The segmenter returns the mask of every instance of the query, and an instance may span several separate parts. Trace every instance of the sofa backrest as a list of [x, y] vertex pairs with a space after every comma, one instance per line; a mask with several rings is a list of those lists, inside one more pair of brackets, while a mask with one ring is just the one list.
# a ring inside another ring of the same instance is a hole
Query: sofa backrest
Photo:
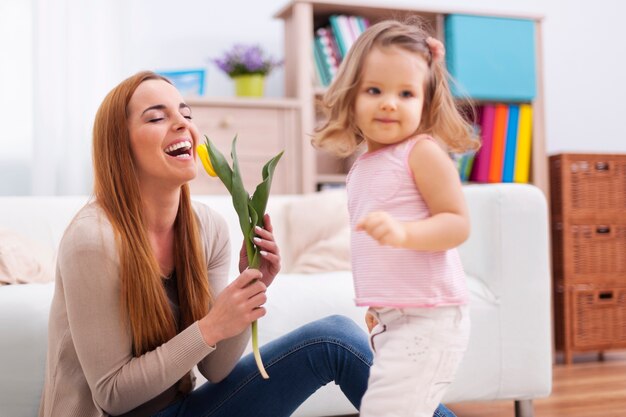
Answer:
[[[13, 231], [52, 250], [56, 250], [66, 228], [80, 208], [90, 201], [90, 196], [58, 196], [50, 197], [28, 196], [1, 196], [0, 201], [0, 229]], [[237, 270], [237, 262], [236, 255], [241, 245], [242, 237], [237, 216], [232, 204], [231, 196], [225, 195], [193, 195], [192, 199], [207, 205], [221, 214], [225, 219], [229, 228], [233, 253], [231, 261], [231, 277]], [[267, 209], [274, 225], [274, 233], [277, 241], [281, 246], [281, 253], [285, 262], [289, 263], [289, 248], [286, 244], [286, 235], [287, 226], [283, 224], [285, 217], [285, 208], [288, 202], [293, 201], [297, 196], [282, 195], [270, 196]]]
[[[463, 189], [469, 209], [472, 226], [472, 232], [469, 239], [459, 248], [465, 270], [472, 275], [478, 277], [493, 275], [494, 271], [485, 270], [485, 265], [492, 265], [484, 259], [496, 254], [490, 248], [495, 247], [502, 231], [502, 224], [493, 224], [503, 218], [497, 213], [502, 210], [514, 210], [519, 213], [520, 221], [523, 217], [536, 216], [536, 221], [532, 223], [522, 221], [524, 225], [532, 224], [541, 232], [546, 229], [547, 209], [545, 199], [539, 189], [531, 185], [509, 184], [493, 184], [489, 185], [465, 185]], [[65, 229], [78, 210], [90, 200], [88, 196], [21, 197], [0, 197], [0, 228], [17, 231], [25, 236], [51, 248], [56, 249]], [[307, 229], [319, 227], [328, 213], [305, 222], [301, 216], [294, 216], [293, 210], [302, 210], [302, 196], [294, 195], [272, 195], [269, 200], [267, 210], [273, 220], [275, 237], [281, 249], [284, 271], [289, 271], [294, 262], [294, 249], [299, 231], [305, 234]], [[237, 274], [237, 254], [242, 242], [242, 237], [236, 213], [229, 195], [194, 195], [191, 199], [205, 204], [219, 212], [225, 219], [230, 230], [232, 250], [231, 265], [231, 277]], [[333, 204], [334, 208], [345, 205], [345, 193], [340, 192], [329, 195], [331, 197], [307, 199], [307, 203], [322, 204]], [[347, 224], [347, 218], [339, 212], [336, 217]], [[527, 234], [516, 233], [517, 238], [524, 239]], [[292, 224], [294, 218], [299, 218], [299, 224]]]

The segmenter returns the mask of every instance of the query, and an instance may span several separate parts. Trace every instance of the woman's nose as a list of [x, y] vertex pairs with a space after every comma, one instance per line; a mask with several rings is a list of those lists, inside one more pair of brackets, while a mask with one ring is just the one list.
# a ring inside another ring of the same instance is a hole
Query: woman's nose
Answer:
[[190, 120], [181, 115], [178, 115], [175, 120], [173, 125], [173, 129], [177, 131], [188, 128], [190, 121]]

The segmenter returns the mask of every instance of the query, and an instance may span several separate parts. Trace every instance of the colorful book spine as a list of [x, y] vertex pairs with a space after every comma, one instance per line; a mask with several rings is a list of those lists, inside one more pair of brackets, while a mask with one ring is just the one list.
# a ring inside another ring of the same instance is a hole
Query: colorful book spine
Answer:
[[315, 37], [313, 44], [315, 67], [318, 78], [322, 86], [327, 87], [330, 83], [330, 75], [325, 62], [325, 59], [321, 56], [322, 52], [320, 50], [319, 43], [317, 37]]
[[495, 106], [492, 104], [487, 104], [482, 107], [480, 122], [480, 126], [481, 146], [474, 159], [474, 163], [470, 180], [478, 182], [488, 182], [489, 168], [491, 157], [493, 131], [493, 127], [495, 115]]
[[331, 15], [329, 18], [329, 22], [334, 35], [340, 50], [342, 57], [345, 57], [349, 48], [345, 43], [349, 41], [344, 38], [343, 30], [342, 30], [340, 22], [340, 15]]
[[456, 156], [456, 163], [460, 178], [461, 181], [465, 182], [469, 180], [475, 156], [475, 152], [468, 152]]
[[340, 48], [342, 57], [345, 57], [355, 40], [353, 36], [349, 21], [348, 16], [344, 15], [332, 15], [328, 18], [333, 32], [337, 40], [337, 42]]
[[357, 17], [359, 24], [361, 27], [361, 32], [364, 32], [370, 25], [370, 24], [369, 20], [363, 17], [359, 16], [360, 17]]
[[325, 28], [319, 28], [316, 32], [316, 42], [319, 42], [319, 46], [322, 53], [322, 56], [326, 61], [330, 73], [331, 81], [334, 77], [338, 69], [340, 60], [335, 54], [333, 50], [330, 42], [328, 30]]
[[530, 170], [532, 142], [532, 119], [533, 115], [532, 106], [529, 104], [521, 104], [519, 110], [518, 135], [516, 151], [516, 159], [514, 177], [514, 181], [518, 183], [528, 183]]
[[351, 29], [354, 41], [356, 41], [360, 35], [363, 31], [361, 28], [361, 26], [358, 21], [358, 17], [356, 16], [347, 16], [350, 28]]
[[507, 127], [506, 139], [504, 157], [504, 162], [502, 174], [502, 182], [513, 182], [514, 176], [518, 130], [519, 105], [511, 104], [508, 109], [509, 113]]
[[327, 25], [325, 32], [327, 36], [329, 44], [332, 50], [334, 55], [337, 59], [338, 66], [342, 61], [343, 60], [343, 56], [340, 49], [335, 35], [331, 27]]
[[491, 158], [489, 166], [488, 182], [495, 183], [502, 181], [502, 173], [507, 126], [508, 112], [508, 106], [505, 104], [496, 104], [495, 109], [495, 114], [493, 128]]

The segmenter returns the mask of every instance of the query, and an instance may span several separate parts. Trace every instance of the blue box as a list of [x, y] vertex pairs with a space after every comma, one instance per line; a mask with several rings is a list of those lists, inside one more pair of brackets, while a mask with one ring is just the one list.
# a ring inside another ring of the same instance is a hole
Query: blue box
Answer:
[[157, 71], [158, 74], [163, 76], [170, 80], [183, 96], [201, 96], [204, 94], [205, 74], [205, 69], [193, 69], [191, 70], [167, 71]]
[[457, 88], [452, 82], [452, 91], [455, 96], [469, 96], [474, 99], [500, 101], [531, 101], [536, 95], [535, 32], [535, 21], [525, 19], [501, 18], [465, 15], [448, 15], [445, 19], [446, 58], [448, 70], [459, 85]]

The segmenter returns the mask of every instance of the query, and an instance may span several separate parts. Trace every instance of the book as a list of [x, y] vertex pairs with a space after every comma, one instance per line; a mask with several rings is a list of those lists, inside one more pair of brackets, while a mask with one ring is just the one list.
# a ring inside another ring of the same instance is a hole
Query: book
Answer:
[[508, 114], [508, 105], [499, 103], [495, 105], [495, 112], [493, 128], [492, 145], [491, 155], [489, 168], [488, 181], [493, 183], [502, 182], [502, 173], [504, 153], [506, 137]]
[[491, 152], [493, 132], [493, 128], [495, 113], [495, 106], [492, 104], [487, 104], [482, 107], [480, 122], [480, 128], [481, 146], [476, 155], [474, 161], [472, 172], [470, 179], [477, 182], [488, 182], [489, 166], [491, 158]]
[[347, 16], [347, 18], [351, 32], [353, 36], [353, 41], [355, 42], [363, 31], [362, 32], [361, 26], [358, 21], [358, 17], [356, 16]]
[[514, 176], [514, 181], [518, 183], [528, 183], [530, 170], [532, 142], [532, 124], [533, 110], [531, 104], [521, 104], [519, 111], [518, 133], [516, 151], [516, 158]]
[[459, 175], [461, 181], [465, 182], [469, 180], [476, 152], [473, 151], [460, 154], [456, 154], [452, 157], [455, 161]]
[[345, 57], [355, 40], [353, 36], [349, 21], [348, 16], [344, 15], [332, 15], [328, 18], [334, 35], [341, 51], [341, 56]]
[[316, 73], [320, 82], [322, 86], [327, 87], [331, 81], [329, 72], [325, 60], [321, 55], [319, 44], [317, 37], [314, 38], [313, 47], [314, 57]]
[[457, 82], [451, 88], [453, 95], [462, 97], [467, 95], [475, 99], [497, 101], [532, 101], [536, 94], [535, 31], [535, 22], [529, 19], [505, 18], [457, 14], [445, 15], [444, 27], [446, 50], [446, 61], [449, 72]]
[[343, 59], [340, 48], [338, 46], [336, 37], [331, 27], [327, 26], [326, 28], [325, 26], [325, 34], [327, 38], [329, 46], [330, 46], [334, 56], [336, 57], [337, 62], [338, 66], [339, 66]]
[[320, 56], [325, 59], [325, 62], [329, 71], [331, 82], [334, 77], [338, 69], [340, 60], [335, 54], [330, 43], [329, 34], [327, 28], [319, 28], [316, 32], [315, 38], [316, 42], [318, 42], [320, 50]]
[[509, 114], [507, 126], [506, 140], [504, 156], [504, 162], [502, 176], [502, 182], [513, 182], [515, 166], [517, 145], [518, 125], [519, 105], [513, 104], [509, 106]]

